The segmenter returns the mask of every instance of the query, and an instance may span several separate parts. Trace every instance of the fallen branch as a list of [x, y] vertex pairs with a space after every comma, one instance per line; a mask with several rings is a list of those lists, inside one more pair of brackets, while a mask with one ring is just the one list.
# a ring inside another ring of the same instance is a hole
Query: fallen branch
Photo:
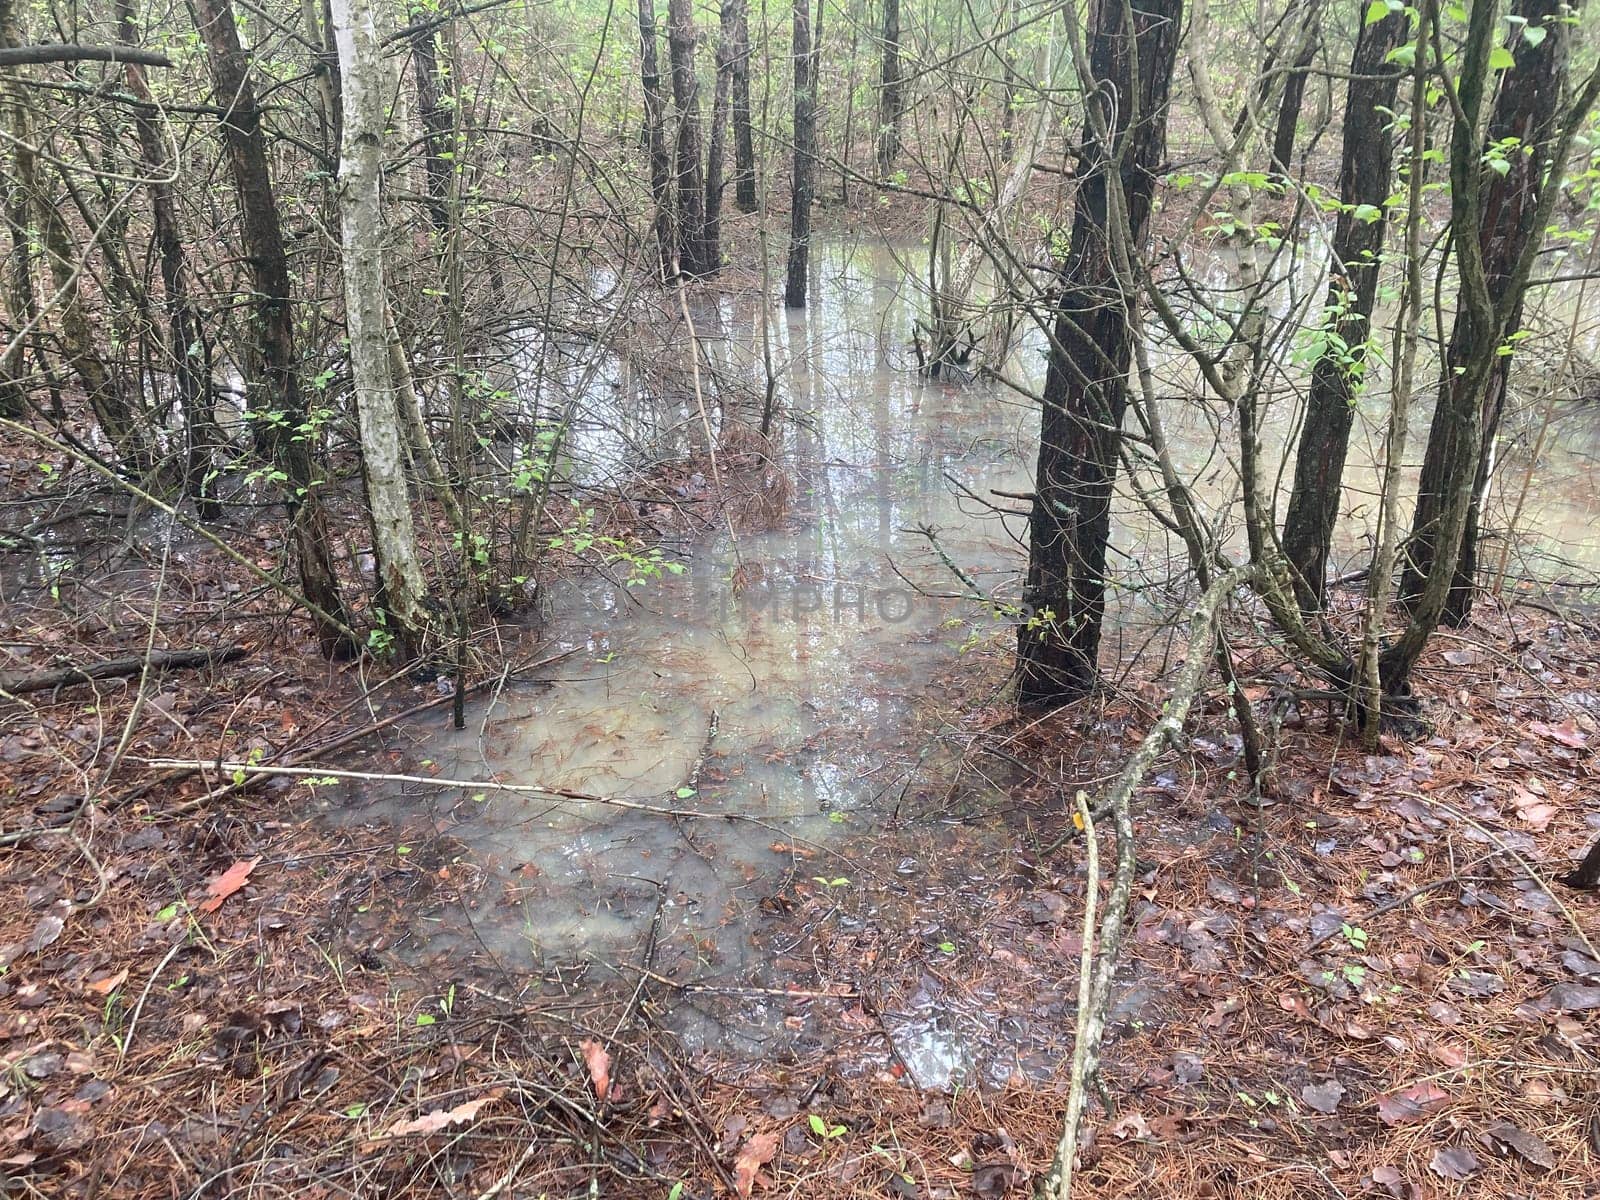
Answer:
[[1095, 1082], [1124, 930], [1136, 874], [1132, 798], [1141, 781], [1162, 751], [1177, 740], [1213, 657], [1220, 615], [1225, 599], [1252, 574], [1254, 568], [1241, 567], [1217, 577], [1198, 600], [1190, 620], [1186, 658], [1162, 715], [1130, 756], [1102, 806], [1112, 816], [1116, 834], [1116, 860], [1113, 881], [1100, 923], [1092, 983], [1083, 992], [1089, 1003], [1080, 1007], [1069, 1098], [1055, 1160], [1038, 1191], [1043, 1200], [1068, 1200], [1082, 1114], [1088, 1088]]
[[246, 656], [250, 652], [242, 646], [231, 646], [218, 650], [154, 651], [149, 654], [109, 660], [84, 666], [75, 665], [30, 672], [0, 673], [0, 693], [19, 694], [91, 682], [97, 680], [129, 677], [143, 673], [147, 667], [152, 671], [199, 668], [231, 662]]
[[644, 800], [602, 795], [549, 786], [393, 773], [365, 772], [319, 767], [301, 767], [218, 760], [143, 759], [142, 764], [150, 767], [201, 771], [212, 769], [242, 778], [260, 775], [342, 780], [361, 782], [420, 785], [439, 788], [456, 788], [480, 792], [492, 791], [598, 805], [671, 818], [742, 821], [765, 825], [763, 819], [738, 813], [719, 813], [672, 807], [659, 807]]
[[0, 67], [10, 67], [86, 61], [93, 61], [170, 68], [173, 64], [170, 58], [162, 53], [126, 45], [106, 45], [100, 46], [61, 44], [41, 44], [26, 46], [0, 48]]

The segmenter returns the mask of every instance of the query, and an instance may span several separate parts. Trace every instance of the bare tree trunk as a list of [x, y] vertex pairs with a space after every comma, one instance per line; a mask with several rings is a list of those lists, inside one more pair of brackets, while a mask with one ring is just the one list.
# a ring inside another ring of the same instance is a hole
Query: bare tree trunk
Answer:
[[[436, 232], [442, 235], [448, 231], [450, 180], [454, 164], [450, 156], [453, 122], [451, 114], [441, 101], [438, 71], [437, 28], [418, 29], [409, 39], [413, 80], [423, 132], [424, 164], [429, 219]], [[348, 79], [349, 67], [346, 63], [341, 69]]]
[[654, 0], [637, 0], [641, 41], [641, 78], [645, 110], [645, 135], [647, 143], [652, 196], [655, 206], [655, 234], [662, 278], [672, 278], [676, 273], [676, 237], [674, 231], [674, 191], [670, 156], [666, 146], [664, 122], [666, 102], [660, 77]]
[[327, 153], [330, 171], [336, 167], [337, 148], [340, 140], [339, 109], [336, 51], [330, 45], [331, 34], [324, 27], [324, 6], [317, 0], [300, 0], [302, 22], [307, 40], [313, 46], [315, 79], [317, 91], [319, 138], [318, 146]]
[[729, 107], [733, 69], [734, 41], [732, 3], [724, 3], [721, 8], [720, 36], [716, 58], [716, 71], [712, 110], [712, 119], [707, 153], [704, 208], [704, 238], [707, 257], [713, 272], [720, 266], [720, 218], [724, 185], [724, 165], [729, 119]]
[[724, 11], [732, 10], [732, 92], [731, 115], [735, 152], [735, 201], [742, 212], [754, 213], [758, 206], [756, 168], [751, 119], [750, 82], [750, 47], [748, 27], [748, 0], [725, 0]]
[[1050, 708], [1084, 695], [1094, 687], [1105, 600], [1104, 566], [1110, 526], [1110, 503], [1128, 394], [1131, 339], [1127, 298], [1113, 266], [1109, 241], [1118, 222], [1134, 252], [1146, 240], [1157, 174], [1165, 157], [1168, 94], [1181, 30], [1182, 0], [1093, 0], [1089, 20], [1087, 103], [1102, 107], [1090, 111], [1078, 169], [1079, 185], [1068, 257], [1060, 272], [1061, 288], [1048, 363], [1035, 490], [1029, 530], [1029, 563], [1023, 599], [1031, 617], [1018, 631], [1019, 703]]
[[371, 0], [332, 0], [332, 15], [343, 80], [343, 133], [339, 177], [346, 320], [369, 514], [372, 524], [380, 601], [402, 658], [419, 650], [427, 623], [426, 586], [418, 557], [405, 470], [404, 434], [392, 377], [388, 331], [386, 326], [381, 197], [382, 137], [385, 124], [383, 71]]
[[883, 0], [882, 55], [879, 101], [879, 133], [877, 153], [878, 174], [883, 177], [891, 171], [901, 148], [900, 130], [903, 102], [901, 49], [900, 0]]
[[[1013, 160], [1015, 150], [1016, 109], [1021, 82], [1017, 69], [1016, 34], [1006, 33], [1000, 53], [1003, 85], [1002, 96], [1001, 161], [1008, 164]], [[1020, 11], [1020, 0], [1006, 0], [1005, 14], [1004, 18], [1007, 29], [1016, 25]], [[1046, 100], [1045, 109], [1051, 107]]]
[[[1488, 129], [1487, 143], [1492, 157], [1497, 146], [1513, 146], [1499, 153], [1506, 170], [1490, 172], [1477, 235], [1490, 288], [1497, 296], [1513, 283], [1512, 274], [1531, 239], [1543, 239], [1544, 230], [1533, 225], [1549, 162], [1568, 71], [1570, 31], [1560, 0], [1517, 0], [1512, 11], [1527, 22], [1514, 28], [1543, 29], [1544, 35], [1536, 42], [1517, 36], [1513, 67], [1503, 77]], [[1496, 353], [1489, 365], [1473, 433], [1460, 418], [1460, 409], [1470, 400], [1459, 393], [1469, 380], [1467, 361], [1481, 352], [1480, 337], [1468, 309], [1461, 308], [1454, 320], [1439, 399], [1430, 429], [1401, 591], [1408, 600], [1419, 598], [1438, 558], [1438, 536], [1444, 509], [1469, 456], [1475, 459], [1471, 496], [1442, 621], [1455, 627], [1468, 622], [1473, 606], [1481, 508], [1494, 466], [1494, 449], [1512, 355]], [[1520, 287], [1500, 337], [1515, 333], [1521, 325], [1522, 300]]]
[[1306, 414], [1297, 449], [1295, 474], [1281, 538], [1298, 601], [1307, 612], [1321, 608], [1331, 539], [1342, 497], [1342, 477], [1356, 402], [1369, 357], [1371, 326], [1387, 220], [1382, 215], [1392, 187], [1393, 140], [1389, 130], [1402, 72], [1388, 57], [1407, 36], [1407, 19], [1401, 12], [1360, 28], [1351, 65], [1344, 119], [1339, 211], [1332, 242], [1329, 286], [1324, 308], [1325, 344], [1313, 367]]
[[805, 308], [807, 300], [812, 207], [815, 191], [817, 78], [816, 46], [811, 25], [811, 0], [793, 0], [794, 125], [793, 184], [791, 202], [791, 222], [784, 303], [791, 308]]
[[199, 31], [206, 48], [217, 103], [226, 109], [222, 129], [241, 214], [240, 234], [253, 285], [259, 369], [246, 383], [250, 411], [257, 417], [270, 455], [285, 477], [302, 593], [323, 615], [313, 617], [323, 652], [333, 657], [354, 650], [341, 628], [349, 625], [334, 569], [326, 518], [318, 491], [323, 481], [314, 469], [310, 443], [300, 431], [306, 420], [297, 369], [289, 272], [278, 207], [269, 172], [260, 112], [229, 0], [195, 0]]
[[669, 0], [668, 35], [673, 93], [677, 116], [674, 156], [677, 202], [678, 240], [677, 251], [679, 271], [691, 277], [714, 273], [717, 264], [708, 260], [705, 223], [705, 184], [702, 150], [701, 119], [698, 81], [695, 66], [695, 39], [691, 0]]
[[[1520, 308], [1543, 232], [1552, 220], [1560, 182], [1580, 128], [1600, 98], [1600, 68], [1595, 68], [1555, 123], [1523, 187], [1503, 193], [1484, 163], [1493, 162], [1494, 146], [1486, 150], [1480, 129], [1498, 35], [1496, 6], [1482, 5], [1471, 8], [1451, 110], [1450, 192], [1460, 299], [1439, 401], [1435, 413], [1411, 536], [1412, 563], [1401, 581], [1410, 616], [1405, 628], [1383, 653], [1380, 666], [1386, 695], [1402, 694], [1430, 637], [1449, 610], [1451, 595], [1461, 581], [1456, 574], [1484, 451], [1483, 434], [1491, 408], [1497, 410], [1495, 377], [1509, 333]], [[1553, 72], [1521, 71], [1558, 32], [1549, 22], [1543, 40], [1519, 39], [1511, 70], [1522, 77], [1512, 91], [1554, 85]], [[1508, 112], [1536, 111], [1527, 98], [1508, 101]], [[1537, 0], [1524, 0], [1522, 12], [1548, 12]], [[1529, 137], [1539, 138], [1539, 129], [1524, 124]], [[1510, 246], [1521, 246], [1513, 259]]]
[[[0, 121], [13, 138], [10, 148], [12, 167], [3, 182], [5, 219], [12, 240], [6, 259], [7, 326], [0, 336], [7, 338], [0, 362], [0, 416], [14, 417], [23, 414], [28, 393], [26, 351], [33, 339], [29, 331], [38, 316], [33, 287], [30, 198], [22, 178], [33, 171], [27, 102], [18, 86], [0, 76]], [[16, 28], [13, 0], [0, 0], [0, 49], [20, 42], [20, 30]]]
[[[1307, 39], [1284, 80], [1273, 143], [1273, 171], [1281, 177], [1288, 178], [1292, 173], [1292, 162], [1308, 75], [1320, 45], [1320, 37], [1315, 34]], [[1314, 11], [1311, 21], [1319, 19]]]
[[[129, 93], [152, 108], [136, 108], [134, 122], [143, 162], [140, 169], [149, 176], [153, 229], [158, 250], [168, 326], [168, 351], [182, 409], [186, 443], [185, 489], [202, 520], [214, 520], [222, 514], [214, 491], [215, 454], [223, 442], [214, 418], [214, 399], [211, 382], [211, 343], [189, 291], [191, 270], [177, 213], [171, 178], [172, 164], [153, 115], [153, 103], [142, 65], [128, 62], [123, 69]], [[117, 0], [119, 36], [126, 45], [138, 40], [133, 0]]]

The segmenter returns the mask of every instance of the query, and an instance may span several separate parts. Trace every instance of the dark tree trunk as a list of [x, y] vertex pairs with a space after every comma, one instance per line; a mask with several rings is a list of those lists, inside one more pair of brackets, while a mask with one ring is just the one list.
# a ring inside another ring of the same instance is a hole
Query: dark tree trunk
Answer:
[[879, 176], [885, 176], [890, 172], [901, 148], [900, 131], [903, 103], [901, 48], [900, 0], [883, 0], [882, 56], [879, 98], [879, 131], [877, 158]]
[[[22, 331], [32, 326], [38, 314], [34, 291], [31, 201], [23, 179], [33, 173], [31, 139], [28, 135], [29, 102], [16, 82], [0, 77], [0, 126], [17, 140], [8, 148], [11, 161], [0, 186], [4, 196], [4, 219], [11, 237], [5, 264], [5, 310], [0, 335], [8, 347], [0, 363], [0, 416], [17, 417], [24, 413], [29, 392], [27, 356], [36, 339]], [[0, 0], [0, 49], [21, 40], [11, 0]], [[43, 373], [43, 355], [36, 355]]]
[[724, 12], [732, 11], [731, 49], [732, 61], [731, 96], [731, 115], [735, 153], [735, 200], [741, 211], [748, 213], [756, 211], [758, 203], [755, 158], [751, 123], [748, 15], [748, 0], [725, 0]]
[[1391, 192], [1394, 136], [1390, 128], [1402, 70], [1386, 58], [1408, 35], [1407, 19], [1398, 12], [1360, 29], [1352, 61], [1344, 121], [1340, 188], [1341, 212], [1337, 218], [1331, 250], [1330, 281], [1323, 319], [1332, 323], [1327, 342], [1313, 367], [1305, 420], [1297, 449], [1295, 475], [1280, 542], [1293, 571], [1297, 598], [1304, 609], [1315, 612], [1322, 605], [1331, 539], [1342, 497], [1342, 479], [1356, 399], [1365, 366], [1387, 220], [1378, 217]]
[[704, 208], [706, 253], [713, 272], [720, 266], [720, 218], [724, 185], [724, 173], [735, 38], [731, 3], [724, 3], [721, 8], [720, 35], [717, 54], [711, 125], [707, 153]]
[[1307, 39], [1301, 52], [1284, 80], [1273, 144], [1274, 171], [1283, 178], [1292, 176], [1292, 162], [1300, 117], [1309, 70], [1319, 47], [1319, 40], [1315, 35]]
[[708, 259], [705, 224], [705, 188], [699, 91], [695, 65], [695, 39], [691, 0], [670, 0], [668, 33], [672, 86], [677, 118], [674, 157], [677, 200], [678, 264], [681, 273], [693, 277], [715, 272], [716, 264]]
[[815, 188], [816, 161], [815, 154], [816, 132], [817, 82], [816, 44], [811, 26], [811, 0], [793, 0], [794, 142], [791, 226], [786, 275], [785, 305], [792, 308], [805, 308], [807, 298], [811, 213]]
[[[190, 268], [171, 183], [171, 166], [152, 108], [135, 108], [134, 122], [151, 198], [153, 230], [158, 251], [168, 325], [168, 351], [182, 409], [186, 444], [185, 490], [203, 520], [214, 520], [222, 514], [214, 495], [214, 456], [222, 441], [214, 419], [214, 399], [211, 383], [211, 344], [189, 290]], [[138, 40], [133, 0], [116, 0], [120, 40], [131, 45]], [[129, 62], [123, 69], [129, 94], [148, 105], [153, 103], [142, 66]]]
[[[1032, 617], [1018, 633], [1019, 703], [1031, 707], [1053, 707], [1086, 694], [1094, 686], [1105, 599], [1104, 567], [1110, 526], [1110, 504], [1127, 401], [1127, 376], [1132, 350], [1127, 307], [1112, 261], [1108, 175], [1111, 158], [1090, 120], [1083, 138], [1071, 241], [1063, 267], [1046, 379], [1024, 601]], [[1168, 94], [1181, 31], [1182, 0], [1093, 0], [1089, 20], [1093, 97], [1115, 143], [1130, 253], [1138, 253], [1146, 238], [1157, 175], [1165, 159]], [[1131, 8], [1133, 29], [1124, 23]]]
[[[1006, 33], [1001, 55], [1003, 88], [1002, 101], [1001, 161], [1008, 165], [1015, 156], [1016, 110], [1021, 81], [1017, 71], [1016, 33]], [[1007, 0], [1006, 13], [1006, 25], [1008, 29], [1016, 25], [1020, 14], [1019, 0]]]
[[313, 617], [323, 651], [332, 656], [353, 650], [340, 627], [349, 624], [334, 570], [326, 518], [316, 489], [321, 485], [308, 441], [300, 431], [306, 419], [297, 370], [289, 272], [276, 197], [271, 183], [260, 112], [249, 73], [249, 60], [240, 42], [230, 0], [195, 0], [199, 31], [206, 46], [217, 103], [228, 110], [221, 123], [241, 215], [240, 238], [251, 276], [259, 370], [247, 383], [250, 410], [264, 434], [268, 452], [285, 477], [303, 595], [321, 612]]
[[452, 114], [441, 101], [438, 70], [438, 28], [416, 30], [409, 39], [413, 78], [423, 135], [424, 162], [429, 220], [436, 232], [443, 234], [449, 229], [449, 202], [451, 178], [454, 162], [450, 157], [453, 123]]
[[639, 25], [641, 40], [641, 78], [645, 109], [645, 136], [648, 151], [651, 189], [655, 208], [655, 233], [662, 278], [672, 278], [675, 274], [676, 240], [674, 229], [674, 193], [670, 156], [666, 145], [664, 124], [666, 103], [659, 68], [654, 0], [638, 0]]
[[[1503, 331], [1479, 330], [1466, 307], [1458, 309], [1452, 330], [1440, 394], [1431, 424], [1400, 592], [1407, 602], [1418, 600], [1439, 556], [1438, 536], [1445, 511], [1468, 471], [1476, 475], [1442, 621], [1456, 627], [1470, 620], [1474, 596], [1481, 505], [1494, 464], [1493, 448], [1503, 407], [1510, 354], [1497, 354], [1489, 364], [1478, 400], [1467, 389], [1476, 385], [1469, 361], [1482, 352], [1484, 339], [1496, 340], [1521, 328], [1522, 300], [1518, 294]], [[1534, 224], [1567, 76], [1571, 26], [1564, 20], [1561, 0], [1516, 0], [1512, 13], [1526, 18], [1526, 28], [1546, 30], [1538, 45], [1517, 36], [1513, 65], [1502, 80], [1488, 127], [1489, 148], [1512, 138], [1532, 152], [1512, 151], [1504, 156], [1509, 168], [1502, 174], [1491, 172], [1484, 192], [1478, 236], [1491, 293], [1498, 297], [1507, 287], [1518, 286], [1511, 276], [1530, 239], [1544, 236]], [[1463, 405], [1479, 404], [1476, 421], [1463, 420]]]

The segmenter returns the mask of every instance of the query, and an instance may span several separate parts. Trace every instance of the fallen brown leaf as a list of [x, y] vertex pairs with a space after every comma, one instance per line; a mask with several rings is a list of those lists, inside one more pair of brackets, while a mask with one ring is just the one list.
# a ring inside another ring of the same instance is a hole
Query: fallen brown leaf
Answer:
[[1422, 1081], [1396, 1093], [1380, 1097], [1377, 1102], [1378, 1116], [1387, 1125], [1392, 1126], [1421, 1119], [1443, 1108], [1451, 1099], [1450, 1093], [1432, 1082]]
[[208, 914], [216, 912], [226, 900], [240, 889], [253, 870], [263, 860], [258, 856], [250, 860], [241, 860], [236, 862], [224, 872], [208, 884], [206, 897], [198, 904], [199, 910]]
[[611, 1058], [600, 1042], [592, 1039], [585, 1039], [579, 1044], [598, 1099], [603, 1102], [608, 1098], [610, 1090], [610, 1076]]
[[775, 1133], [763, 1133], [754, 1135], [748, 1139], [736, 1157], [734, 1165], [734, 1174], [738, 1194], [746, 1199], [750, 1197], [761, 1168], [772, 1159], [779, 1145], [779, 1136]]
[[129, 973], [126, 967], [115, 974], [102, 979], [90, 982], [85, 985], [87, 990], [103, 996], [108, 995], [126, 981]]
[[414, 1119], [397, 1123], [386, 1132], [385, 1137], [397, 1137], [415, 1134], [431, 1134], [439, 1132], [453, 1125], [470, 1123], [475, 1118], [479, 1110], [497, 1098], [493, 1093], [461, 1104], [447, 1110], [436, 1110]]

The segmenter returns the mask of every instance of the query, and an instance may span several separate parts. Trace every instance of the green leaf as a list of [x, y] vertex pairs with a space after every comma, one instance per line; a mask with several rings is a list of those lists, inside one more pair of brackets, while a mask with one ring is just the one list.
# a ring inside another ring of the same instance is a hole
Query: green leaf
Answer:
[[1383, 213], [1377, 206], [1363, 203], [1356, 206], [1352, 212], [1352, 216], [1356, 221], [1366, 224], [1374, 223], [1382, 219]]
[[430, 1014], [424, 1013], [418, 1013], [415, 1018], [415, 1024], [420, 1027], [432, 1026], [436, 1021], [436, 1018]]
[[696, 795], [696, 789], [687, 786], [683, 786], [676, 789], [676, 797], [680, 799], [687, 799]]
[[1392, 10], [1389, 0], [1373, 0], [1365, 12], [1364, 22], [1365, 26], [1371, 26], [1386, 18]]
[[1510, 69], [1514, 64], [1514, 58], [1511, 52], [1503, 47], [1496, 47], [1491, 53], [1489, 59], [1489, 69], [1496, 71]]
[[820, 1137], [826, 1138], [827, 1134], [827, 1126], [823, 1119], [815, 1113], [808, 1114], [808, 1123], [810, 1128], [813, 1133]]
[[155, 919], [159, 922], [164, 922], [172, 920], [178, 913], [180, 907], [180, 903], [176, 901], [167, 905], [157, 913]]
[[1486, 164], [1489, 168], [1502, 177], [1508, 176], [1510, 168], [1510, 161], [1504, 158], [1494, 158], [1487, 160]]
[[1544, 41], [1549, 31], [1541, 26], [1528, 25], [1523, 30], [1523, 37], [1529, 46], [1536, 48]]

